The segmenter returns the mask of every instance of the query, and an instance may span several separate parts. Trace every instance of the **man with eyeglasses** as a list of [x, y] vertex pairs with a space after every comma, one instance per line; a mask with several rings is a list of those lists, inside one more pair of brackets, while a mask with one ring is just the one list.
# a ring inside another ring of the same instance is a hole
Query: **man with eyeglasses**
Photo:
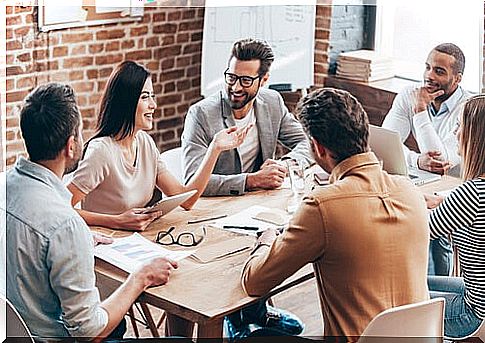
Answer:
[[[275, 159], [277, 141], [292, 150], [282, 158], [294, 159], [305, 165], [309, 165], [313, 162], [307, 141], [301, 125], [288, 110], [278, 92], [263, 87], [269, 79], [269, 69], [275, 57], [271, 48], [265, 41], [250, 39], [242, 39], [234, 43], [227, 67], [224, 73], [225, 89], [191, 106], [186, 117], [182, 139], [184, 174], [185, 182], [189, 181], [202, 161], [211, 141], [218, 130], [232, 126], [243, 127], [254, 124], [248, 133], [244, 142], [239, 148], [221, 153], [203, 195], [209, 196], [222, 195], [241, 195], [249, 191], [260, 189], [274, 189], [282, 185], [287, 172], [285, 165]], [[252, 334], [250, 328], [262, 327], [265, 333], [272, 335], [298, 335], [304, 328], [300, 320], [290, 313], [266, 306], [262, 301], [227, 317], [225, 321], [225, 329], [231, 340], [240, 339]]]
[[270, 67], [274, 59], [272, 49], [266, 42], [253, 39], [243, 39], [234, 43], [228, 65], [224, 73], [225, 89], [191, 106], [186, 116], [182, 141], [185, 183], [194, 175], [206, 152], [209, 144], [217, 130], [233, 126], [244, 127], [252, 123], [256, 124], [249, 131], [245, 140], [239, 148], [221, 153], [208, 184], [203, 194], [207, 196], [222, 195], [241, 195], [249, 191], [259, 189], [274, 189], [282, 185], [286, 172], [286, 167], [274, 159], [278, 140], [291, 151], [283, 157], [298, 160], [307, 165], [312, 163], [309, 147], [301, 126], [285, 106], [279, 93], [262, 87], [268, 82]]

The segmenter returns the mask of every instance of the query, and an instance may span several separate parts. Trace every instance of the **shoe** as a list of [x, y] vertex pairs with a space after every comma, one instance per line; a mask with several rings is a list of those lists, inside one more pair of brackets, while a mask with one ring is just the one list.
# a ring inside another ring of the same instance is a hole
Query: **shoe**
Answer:
[[273, 307], [268, 305], [267, 308], [267, 312], [260, 322], [256, 323], [259, 325], [264, 328], [264, 327], [274, 329], [283, 333], [287, 335], [299, 335], [304, 329], [304, 325], [302, 321], [295, 315], [287, 311], [279, 309]]
[[236, 325], [231, 322], [228, 318], [229, 317], [225, 317], [223, 323], [224, 337], [227, 337], [229, 343], [230, 342], [235, 342], [249, 336], [251, 332], [249, 325], [245, 324]]

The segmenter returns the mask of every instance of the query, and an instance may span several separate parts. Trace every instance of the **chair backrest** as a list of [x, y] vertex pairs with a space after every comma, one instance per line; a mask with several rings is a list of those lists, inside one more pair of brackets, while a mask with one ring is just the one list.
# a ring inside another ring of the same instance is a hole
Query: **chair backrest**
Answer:
[[182, 147], [178, 147], [173, 149], [165, 151], [161, 153], [161, 157], [171, 174], [175, 176], [179, 181], [179, 182], [183, 183], [183, 179], [182, 156]]
[[391, 338], [396, 342], [396, 338], [406, 338], [415, 337], [421, 339], [427, 337], [431, 339], [425, 341], [441, 341], [444, 334], [444, 318], [445, 298], [434, 299], [418, 303], [400, 306], [386, 310], [377, 315], [368, 325], [358, 343], [377, 341], [383, 341], [372, 339], [376, 337]]
[[29, 338], [25, 342], [29, 341], [34, 342], [31, 334], [25, 323], [18, 312], [10, 302], [2, 296], [0, 302], [0, 306], [2, 306], [2, 312], [5, 308], [6, 314], [4, 318], [6, 318], [6, 337], [16, 338], [18, 337]]

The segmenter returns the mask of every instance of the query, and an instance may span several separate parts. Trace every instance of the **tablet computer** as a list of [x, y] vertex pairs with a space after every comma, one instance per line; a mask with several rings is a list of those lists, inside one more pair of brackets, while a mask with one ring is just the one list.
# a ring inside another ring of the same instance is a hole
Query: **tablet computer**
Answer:
[[142, 213], [151, 213], [157, 211], [162, 211], [162, 217], [174, 209], [182, 203], [194, 195], [198, 190], [192, 190], [187, 192], [164, 198], [152, 206], [145, 209]]

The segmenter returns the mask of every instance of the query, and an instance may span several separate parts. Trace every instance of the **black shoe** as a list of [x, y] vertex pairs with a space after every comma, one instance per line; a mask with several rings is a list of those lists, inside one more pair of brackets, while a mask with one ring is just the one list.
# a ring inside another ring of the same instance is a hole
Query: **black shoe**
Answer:
[[258, 324], [263, 327], [272, 328], [277, 330], [287, 335], [299, 335], [304, 329], [304, 325], [302, 321], [295, 315], [289, 312], [269, 306], [267, 306], [267, 313]]

